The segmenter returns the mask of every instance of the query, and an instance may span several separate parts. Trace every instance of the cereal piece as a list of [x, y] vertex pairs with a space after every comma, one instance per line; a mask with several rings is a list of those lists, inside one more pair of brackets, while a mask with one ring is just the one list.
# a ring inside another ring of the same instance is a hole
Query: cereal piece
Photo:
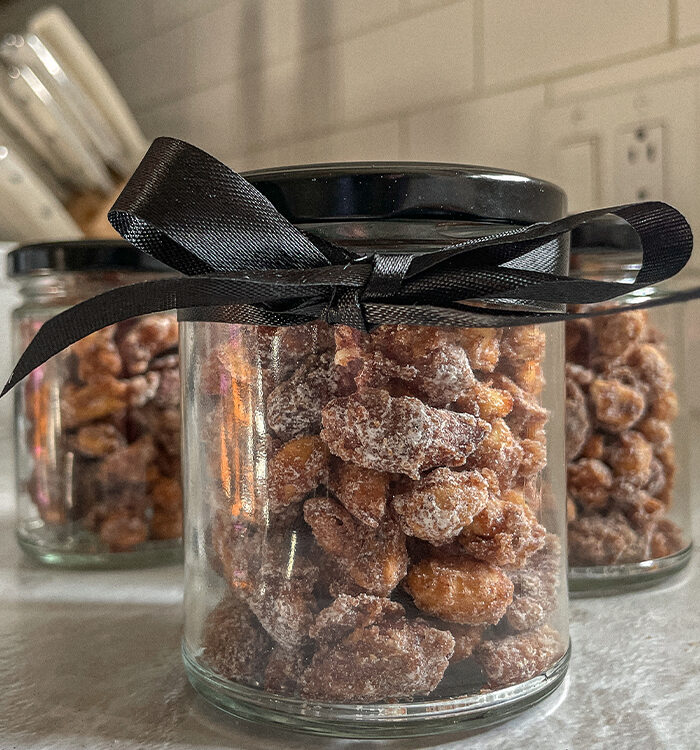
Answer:
[[630, 430], [619, 435], [618, 440], [606, 449], [606, 460], [615, 475], [626, 479], [633, 484], [643, 487], [650, 479], [653, 454], [652, 446], [640, 433], [634, 430]]
[[569, 564], [573, 566], [591, 566], [620, 564], [644, 560], [643, 544], [641, 539], [621, 513], [614, 512], [604, 516], [594, 515], [581, 517], [569, 524], [568, 533]]
[[330, 498], [316, 497], [307, 500], [304, 506], [304, 518], [311, 527], [318, 544], [343, 567], [357, 584], [369, 592], [381, 596], [387, 596], [405, 575], [408, 563], [405, 538], [395, 519], [390, 515], [386, 516], [375, 530], [357, 521], [341, 504]]
[[80, 428], [75, 437], [75, 449], [84, 456], [91, 457], [103, 457], [126, 446], [126, 440], [124, 436], [114, 425], [107, 423], [94, 423]]
[[629, 429], [639, 420], [645, 409], [644, 397], [636, 390], [616, 380], [609, 380], [598, 378], [592, 382], [589, 391], [596, 419], [601, 426], [612, 432], [622, 432]]
[[99, 526], [99, 537], [109, 548], [111, 552], [122, 552], [127, 551], [148, 540], [149, 528], [145, 520], [127, 509], [117, 508], [106, 516]]
[[172, 315], [164, 314], [160, 315], [151, 315], [142, 318], [129, 327], [125, 334], [118, 341], [118, 348], [128, 375], [136, 375], [144, 373], [153, 358], [177, 346], [178, 342], [178, 329], [176, 317]]
[[[447, 667], [454, 648], [454, 640], [450, 633], [431, 627], [420, 621], [409, 621], [393, 613], [367, 625], [362, 622], [364, 615], [360, 613], [358, 625], [346, 635], [347, 621], [357, 619], [351, 597], [346, 597], [340, 608], [335, 603], [333, 617], [326, 617], [327, 609], [319, 615], [325, 622], [339, 616], [343, 624], [332, 642], [322, 642], [302, 680], [302, 694], [305, 698], [335, 702], [355, 702], [366, 703], [428, 694], [437, 687]], [[343, 611], [344, 607], [352, 611], [348, 618]], [[329, 634], [327, 628], [322, 631], [327, 639]], [[366, 609], [369, 605], [364, 603], [359, 610]]]
[[546, 423], [548, 418], [548, 412], [535, 399], [532, 394], [528, 393], [508, 377], [499, 373], [494, 373], [492, 377], [492, 386], [506, 391], [513, 397], [513, 407], [506, 419], [508, 426], [516, 437], [527, 437], [540, 431]]
[[642, 340], [647, 324], [647, 312], [632, 310], [596, 317], [592, 321], [598, 349], [604, 355], [614, 357], [621, 356], [630, 345]]
[[420, 400], [410, 397], [392, 398], [387, 392], [375, 389], [367, 389], [361, 392], [332, 400], [323, 408], [323, 429], [320, 435], [333, 453], [343, 459], [371, 469], [388, 472], [404, 473], [414, 479], [420, 479], [420, 472], [439, 466], [459, 466], [464, 464], [467, 458], [490, 430], [489, 424], [470, 415], [458, 414], [426, 406]]
[[589, 366], [591, 357], [593, 336], [592, 331], [592, 323], [590, 319], [575, 319], [566, 322], [566, 357], [567, 363], [573, 363], [585, 367]]
[[66, 429], [73, 429], [89, 423], [107, 418], [124, 410], [127, 406], [128, 394], [128, 385], [110, 376], [98, 376], [85, 385], [81, 386], [66, 382], [61, 391], [61, 410], [62, 426]]
[[536, 630], [508, 636], [497, 640], [483, 641], [477, 648], [474, 655], [486, 675], [488, 689], [494, 690], [521, 683], [536, 676], [551, 667], [564, 654], [565, 648], [557, 631], [547, 625]]
[[227, 679], [247, 682], [256, 684], [263, 669], [271, 646], [271, 641], [244, 603], [235, 597], [230, 595], [220, 601], [208, 615], [205, 621], [202, 636], [203, 658], [216, 673]]
[[96, 377], [107, 375], [117, 377], [121, 374], [123, 365], [122, 360], [114, 340], [114, 334], [117, 326], [110, 326], [93, 333], [73, 344], [70, 348], [71, 353], [77, 357], [77, 375], [84, 382], [88, 382]]
[[567, 470], [567, 489], [571, 496], [581, 504], [586, 511], [603, 509], [607, 506], [611, 488], [613, 484], [613, 476], [609, 466], [597, 459], [582, 458], [568, 465]]
[[321, 484], [325, 482], [328, 472], [328, 451], [320, 437], [316, 435], [298, 437], [284, 444], [271, 459], [268, 466], [268, 487], [271, 509], [275, 512], [294, 502], [298, 502], [311, 493]]
[[654, 418], [670, 422], [674, 420], [679, 414], [677, 394], [673, 390], [668, 390], [652, 394], [649, 404], [649, 415]]
[[470, 625], [495, 624], [501, 619], [513, 599], [513, 584], [505, 573], [495, 566], [466, 557], [445, 557], [425, 557], [411, 567], [405, 580], [404, 586], [419, 609], [429, 614], [451, 622]]
[[328, 487], [348, 511], [365, 525], [376, 528], [385, 514], [390, 480], [390, 475], [361, 467], [354, 464], [335, 459], [332, 465], [328, 480]]
[[573, 379], [566, 377], [566, 398], [565, 407], [566, 411], [565, 422], [565, 441], [566, 461], [573, 460], [581, 453], [590, 435], [591, 428], [585, 396], [580, 386]]
[[504, 418], [512, 411], [514, 402], [513, 396], [508, 391], [496, 388], [477, 382], [458, 397], [455, 401], [452, 408], [460, 413], [468, 413], [486, 420], [491, 421], [497, 418]]
[[481, 512], [477, 514], [472, 523], [463, 529], [458, 540], [468, 554], [479, 560], [501, 566], [517, 568], [522, 567], [530, 555], [544, 545], [545, 529], [538, 523], [534, 514], [528, 505], [509, 501], [492, 499]]
[[299, 681], [306, 665], [307, 656], [302, 649], [291, 649], [276, 645], [272, 650], [264, 672], [263, 685], [265, 691], [281, 695], [293, 696], [299, 692]]
[[513, 602], [508, 609], [505, 616], [508, 625], [515, 631], [531, 630], [543, 624], [557, 604], [556, 594], [559, 583], [561, 546], [558, 538], [553, 534], [547, 534], [544, 545], [530, 557], [524, 568], [509, 572], [509, 576], [514, 586], [514, 595]]
[[649, 442], [660, 445], [669, 444], [672, 438], [671, 428], [668, 422], [654, 417], [648, 417], [639, 422], [636, 428]]
[[603, 459], [605, 451], [605, 442], [604, 438], [601, 434], [595, 433], [590, 436], [581, 450], [581, 456], [586, 458], [595, 459]]
[[673, 380], [673, 371], [668, 361], [662, 352], [655, 346], [651, 344], [638, 344], [630, 347], [625, 356], [625, 363], [632, 368], [647, 386], [652, 394], [667, 392], [671, 387]]
[[155, 460], [156, 449], [150, 436], [145, 436], [130, 445], [110, 453], [101, 463], [98, 476], [105, 487], [118, 486], [125, 483], [140, 484], [146, 482], [148, 466]]
[[489, 487], [487, 482], [478, 471], [455, 472], [445, 468], [437, 468], [416, 482], [407, 490], [395, 495], [392, 502], [404, 533], [423, 539], [435, 545], [440, 545], [456, 537], [465, 525], [471, 523], [475, 515], [485, 506], [489, 499]]
[[685, 548], [687, 545], [682, 529], [670, 520], [663, 518], [657, 522], [656, 527], [651, 536], [650, 545], [650, 557], [656, 559], [673, 554]]
[[270, 394], [267, 401], [267, 424], [284, 443], [298, 436], [317, 434], [321, 427], [321, 411], [324, 404], [338, 392], [338, 375], [332, 364], [331, 353], [325, 352], [320, 355], [308, 358], [293, 374], [289, 379], [279, 384]]
[[523, 456], [518, 471], [518, 478], [525, 479], [538, 475], [547, 466], [547, 458], [546, 441], [542, 440], [525, 438], [520, 441], [520, 445], [523, 450]]
[[505, 421], [499, 418], [493, 421], [490, 433], [486, 435], [466, 462], [466, 467], [477, 469], [481, 467], [488, 467], [496, 473], [502, 487], [507, 487], [512, 484], [517, 474], [524, 455], [524, 451], [521, 445], [514, 437]]

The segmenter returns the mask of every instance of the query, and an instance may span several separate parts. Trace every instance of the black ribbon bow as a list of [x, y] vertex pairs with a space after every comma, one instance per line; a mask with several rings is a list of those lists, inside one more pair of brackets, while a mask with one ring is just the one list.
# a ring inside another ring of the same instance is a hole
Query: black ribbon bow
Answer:
[[[647, 202], [590, 211], [497, 234], [454, 243], [428, 254], [376, 254], [359, 258], [349, 250], [296, 228], [258, 191], [240, 175], [196, 147], [172, 138], [157, 138], [109, 212], [109, 221], [126, 240], [184, 275], [120, 287], [84, 301], [46, 321], [19, 360], [1, 395], [49, 358], [94, 331], [131, 317], [177, 308], [180, 319], [291, 326], [320, 318], [364, 329], [387, 323], [445, 326], [487, 327], [546, 322], [576, 317], [560, 310], [562, 305], [600, 303], [671, 277], [685, 266], [692, 252], [692, 232], [682, 213], [662, 202]], [[639, 235], [643, 260], [633, 283], [595, 281], [552, 273], [552, 258], [564, 236], [577, 226], [611, 213], [627, 221]], [[544, 303], [551, 311], [525, 309]]]

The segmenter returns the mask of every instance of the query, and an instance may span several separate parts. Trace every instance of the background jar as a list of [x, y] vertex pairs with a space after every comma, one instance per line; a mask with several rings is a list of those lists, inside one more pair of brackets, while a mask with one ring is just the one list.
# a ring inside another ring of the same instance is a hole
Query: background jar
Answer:
[[[15, 391], [15, 453], [17, 508], [17, 539], [24, 552], [44, 564], [78, 567], [109, 567], [145, 565], [176, 560], [181, 557], [182, 499], [180, 476], [180, 394], [177, 345], [177, 323], [174, 314], [159, 314], [126, 321], [86, 337], [35, 370]], [[160, 276], [169, 269], [122, 241], [77, 241], [26, 246], [13, 250], [8, 257], [8, 275], [17, 281], [23, 303], [13, 312], [13, 350], [18, 358], [43, 322], [68, 307], [111, 288]]]
[[[689, 456], [690, 408], [687, 391], [687, 340], [689, 304], [665, 302], [673, 293], [698, 286], [698, 277], [685, 271], [670, 281], [634, 292], [610, 303], [611, 314], [567, 323], [567, 442], [569, 581], [572, 592], [603, 593], [649, 585], [683, 568], [689, 559], [691, 546]], [[627, 224], [611, 219], [593, 223], [572, 234], [572, 273], [609, 281], [631, 281], [641, 259], [634, 249], [636, 238]], [[642, 310], [633, 307], [652, 302], [653, 306]], [[615, 314], [616, 307], [628, 308]]]
[[[441, 329], [422, 326], [381, 326], [370, 334], [319, 322], [285, 328], [181, 321], [186, 563], [184, 658], [190, 682], [209, 700], [228, 713], [320, 733], [350, 736], [403, 736], [448, 731], [460, 722], [476, 726], [503, 720], [551, 692], [562, 680], [568, 660], [563, 437], [563, 328], [558, 324], [505, 329]], [[502, 231], [516, 223], [555, 219], [565, 211], [564, 196], [556, 187], [520, 175], [441, 165], [355, 165], [271, 170], [246, 176], [296, 225], [364, 254], [380, 250], [424, 252], [459, 239]], [[567, 267], [568, 246], [562, 243], [552, 260], [553, 270]]]

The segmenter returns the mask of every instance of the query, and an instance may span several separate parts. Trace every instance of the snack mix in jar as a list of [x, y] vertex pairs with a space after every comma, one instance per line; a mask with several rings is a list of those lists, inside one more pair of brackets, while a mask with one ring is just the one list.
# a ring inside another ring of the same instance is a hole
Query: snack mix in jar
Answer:
[[[237, 715], [295, 725], [310, 731], [363, 736], [441, 731], [460, 718], [478, 725], [502, 719], [547, 694], [562, 680], [568, 658], [564, 548], [563, 413], [552, 408], [563, 395], [563, 328], [559, 324], [502, 328], [471, 328], [381, 325], [369, 332], [321, 322], [279, 327], [186, 321], [180, 323], [184, 403], [184, 482], [187, 508], [184, 658], [192, 684], [216, 705]], [[342, 244], [363, 222], [345, 221], [331, 227], [329, 238]], [[451, 228], [476, 236], [490, 230], [472, 223]], [[415, 225], [406, 221], [396, 232], [415, 232]]]
[[[180, 475], [180, 391], [177, 320], [174, 314], [164, 313], [128, 320], [92, 333], [36, 369], [16, 391], [16, 442], [19, 544], [33, 557], [48, 564], [83, 566], [137, 565], [172, 560], [179, 556], [182, 527], [182, 497]], [[27, 246], [10, 253], [10, 273], [21, 285], [23, 304], [14, 313], [16, 350], [23, 350], [47, 318], [78, 300], [118, 285], [142, 280], [163, 271], [127, 243], [90, 241]]]

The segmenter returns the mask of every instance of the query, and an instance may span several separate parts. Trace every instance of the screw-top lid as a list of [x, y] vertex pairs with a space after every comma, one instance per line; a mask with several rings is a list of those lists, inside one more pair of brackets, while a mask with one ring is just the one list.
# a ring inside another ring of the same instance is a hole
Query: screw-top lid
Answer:
[[19, 247], [8, 253], [7, 266], [7, 275], [11, 277], [53, 272], [76, 272], [109, 271], [153, 273], [174, 272], [170, 268], [126, 242], [121, 240], [77, 240], [72, 241], [31, 244]]
[[356, 162], [350, 163], [308, 165], [269, 169], [244, 173], [245, 178], [264, 194], [285, 217], [295, 224], [331, 221], [381, 219], [419, 219], [503, 222], [522, 224], [556, 220], [566, 214], [566, 197], [564, 192], [554, 184], [518, 173], [484, 167], [454, 164], [398, 162]]

